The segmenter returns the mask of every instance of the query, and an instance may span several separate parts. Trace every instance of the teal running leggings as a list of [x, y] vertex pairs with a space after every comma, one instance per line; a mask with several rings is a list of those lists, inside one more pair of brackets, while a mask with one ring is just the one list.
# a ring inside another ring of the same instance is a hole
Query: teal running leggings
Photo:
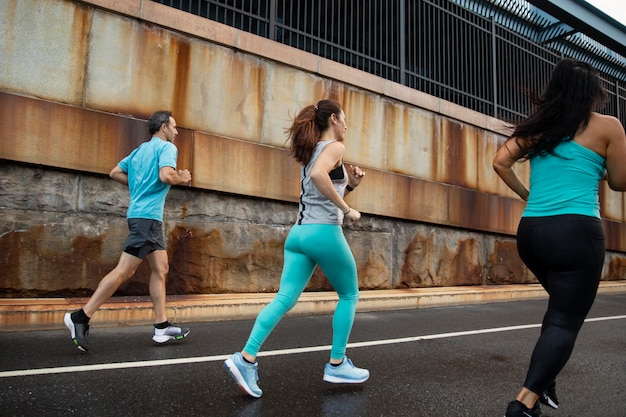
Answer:
[[340, 225], [318, 224], [299, 225], [295, 224], [291, 229], [286, 240], [284, 250], [284, 263], [279, 290], [276, 296], [258, 315], [248, 340], [243, 351], [256, 356], [262, 345], [284, 315], [296, 305], [299, 297], [307, 285], [314, 271], [316, 264], [320, 267], [338, 294], [339, 300], [335, 310], [332, 323], [333, 333], [331, 359], [342, 359], [345, 355], [346, 347], [355, 316], [356, 306], [359, 297], [357, 273], [354, 257], [347, 243]]

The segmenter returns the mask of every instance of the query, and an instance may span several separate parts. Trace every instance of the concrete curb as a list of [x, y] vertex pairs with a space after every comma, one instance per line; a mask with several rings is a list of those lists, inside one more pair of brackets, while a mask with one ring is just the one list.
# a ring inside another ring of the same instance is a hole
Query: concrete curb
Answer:
[[[362, 291], [357, 308], [358, 312], [408, 309], [547, 298], [547, 294], [539, 284], [507, 285], [452, 287]], [[172, 322], [181, 323], [253, 319], [264, 306], [274, 298], [274, 294], [223, 294], [168, 296], [167, 305], [168, 319]], [[32, 299], [0, 299], [0, 332], [62, 329], [64, 313], [80, 308], [86, 302], [87, 298], [36, 298]], [[152, 324], [153, 320], [152, 306], [149, 297], [115, 297], [101, 306], [90, 324], [94, 327], [108, 327]], [[294, 316], [332, 314], [338, 297], [335, 292], [305, 292], [295, 307], [287, 315]], [[626, 292], [626, 281], [609, 281], [600, 283], [599, 294], [620, 293]]]

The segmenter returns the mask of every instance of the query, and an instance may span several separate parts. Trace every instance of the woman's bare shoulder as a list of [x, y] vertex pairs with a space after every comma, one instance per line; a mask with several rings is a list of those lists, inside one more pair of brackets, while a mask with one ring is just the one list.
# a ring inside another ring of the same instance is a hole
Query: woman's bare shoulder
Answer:
[[620, 120], [613, 116], [596, 113], [592, 113], [589, 122], [587, 131], [588, 130], [591, 136], [604, 139], [607, 143], [616, 140], [622, 139], [624, 134], [624, 128], [621, 123]]
[[613, 129], [617, 128], [623, 131], [623, 127], [619, 119], [613, 116], [594, 112], [591, 115], [589, 123], [593, 123], [599, 125], [599, 127], [603, 127], [607, 129]]

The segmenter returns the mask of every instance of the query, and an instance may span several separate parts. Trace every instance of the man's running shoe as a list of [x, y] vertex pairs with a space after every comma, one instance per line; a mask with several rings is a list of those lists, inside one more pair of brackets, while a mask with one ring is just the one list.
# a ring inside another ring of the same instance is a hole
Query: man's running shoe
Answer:
[[89, 324], [81, 323], [73, 321], [71, 313], [66, 313], [64, 316], [64, 323], [70, 332], [71, 338], [75, 347], [84, 352], [88, 352], [88, 343], [86, 337], [89, 332]]
[[333, 383], [363, 383], [368, 379], [370, 374], [368, 370], [355, 367], [350, 359], [345, 356], [343, 362], [338, 366], [334, 366], [328, 363], [325, 366], [323, 381]]
[[504, 417], [541, 417], [541, 412], [539, 403], [538, 401], [532, 409], [527, 408], [524, 404], [516, 400], [509, 403]]
[[555, 386], [555, 382], [553, 382], [542, 394], [539, 399], [540, 402], [554, 409], [558, 409], [559, 403], [556, 395]]
[[246, 362], [243, 358], [240, 352], [239, 351], [224, 361], [225, 368], [241, 389], [249, 395], [255, 398], [260, 398], [262, 395], [262, 390], [257, 386], [258, 376], [258, 363], [256, 362], [253, 364]]
[[154, 334], [152, 340], [156, 343], [162, 344], [171, 340], [179, 340], [185, 338], [190, 333], [190, 329], [185, 327], [181, 327], [175, 326], [170, 324], [169, 326], [163, 329], [154, 328]]

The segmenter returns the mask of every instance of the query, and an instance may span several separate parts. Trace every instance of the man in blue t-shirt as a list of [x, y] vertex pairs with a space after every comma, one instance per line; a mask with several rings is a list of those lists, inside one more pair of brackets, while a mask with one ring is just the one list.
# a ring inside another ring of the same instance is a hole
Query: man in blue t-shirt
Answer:
[[64, 323], [70, 331], [73, 343], [80, 351], [88, 351], [87, 337], [90, 318], [104, 302], [112, 296], [122, 283], [131, 278], [143, 260], [147, 259], [152, 271], [150, 278], [149, 289], [155, 314], [153, 341], [159, 343], [181, 339], [189, 335], [190, 329], [172, 325], [167, 321], [165, 304], [166, 298], [166, 279], [169, 268], [169, 263], [164, 241], [162, 226], [165, 199], [171, 185], [190, 185], [191, 175], [188, 170], [176, 170], [176, 165], [178, 152], [174, 142], [178, 133], [175, 120], [170, 111], [156, 111], [148, 120], [149, 131], [152, 136], [151, 140], [142, 144], [121, 161], [111, 171], [109, 175], [112, 179], [129, 186], [130, 200], [127, 215], [129, 233], [117, 266], [102, 279], [94, 293], [81, 310], [65, 314]]

